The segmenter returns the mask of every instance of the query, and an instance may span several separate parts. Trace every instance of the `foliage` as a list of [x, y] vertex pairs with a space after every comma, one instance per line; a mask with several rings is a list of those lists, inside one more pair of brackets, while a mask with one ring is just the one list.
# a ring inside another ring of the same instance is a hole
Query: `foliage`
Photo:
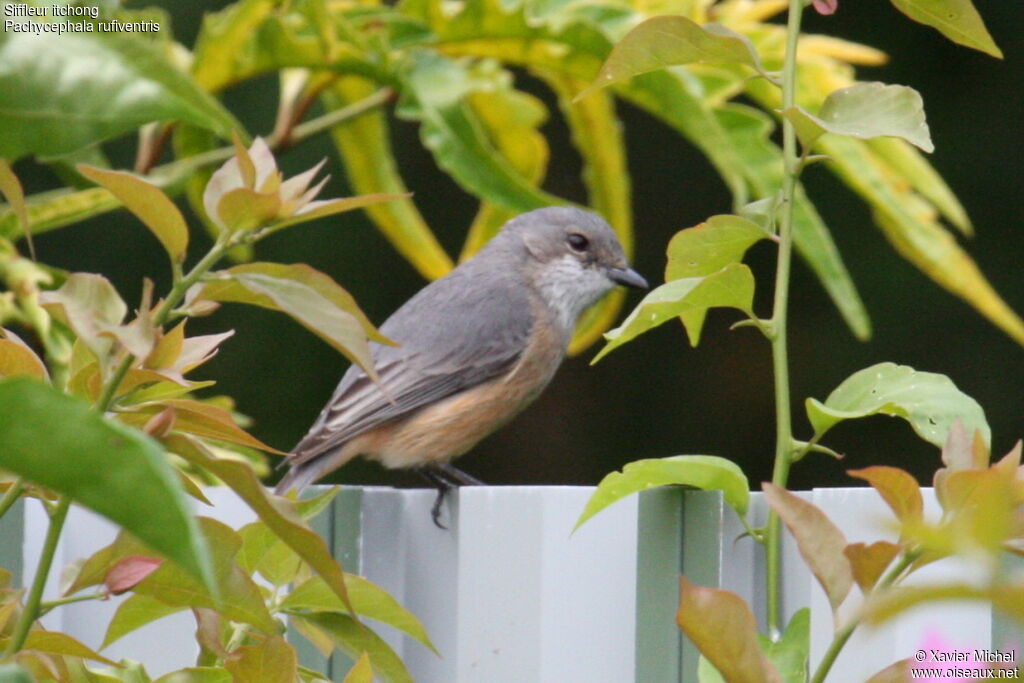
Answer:
[[[388, 645], [358, 620], [366, 615], [407, 632], [432, 649], [421, 623], [376, 585], [345, 572], [306, 521], [328, 504], [334, 492], [300, 502], [270, 495], [259, 480], [260, 452], [278, 452], [244, 431], [225, 397], [199, 398], [193, 393], [214, 383], [190, 378], [192, 372], [215, 355], [231, 333], [187, 337], [186, 327], [191, 317], [210, 314], [224, 301], [267, 307], [287, 314], [364, 367], [369, 368], [369, 340], [391, 343], [373, 328], [350, 295], [327, 276], [307, 266], [259, 263], [214, 270], [230, 250], [304, 221], [401, 197], [381, 194], [317, 201], [321, 184], [312, 184], [319, 167], [285, 180], [265, 142], [258, 138], [248, 150], [236, 137], [231, 158], [213, 174], [203, 198], [220, 231], [210, 248], [186, 271], [189, 232], [185, 218], [162, 190], [139, 176], [80, 165], [79, 171], [109, 192], [138, 217], [167, 253], [172, 274], [170, 291], [155, 301], [153, 283], [145, 281], [140, 305], [133, 315], [110, 281], [98, 274], [62, 273], [56, 284], [49, 271], [5, 244], [0, 273], [9, 291], [3, 320], [27, 328], [44, 352], [45, 359], [13, 332], [0, 326], [0, 408], [6, 418], [0, 432], [0, 467], [6, 474], [0, 516], [22, 496], [38, 498], [51, 518], [38, 570], [27, 593], [0, 586], [0, 647], [14, 664], [2, 680], [151, 681], [141, 664], [113, 662], [65, 634], [45, 630], [37, 619], [57, 605], [129, 593], [109, 623], [103, 647], [140, 627], [174, 613], [190, 609], [195, 616], [201, 653], [196, 665], [158, 680], [295, 682], [327, 679], [299, 667], [294, 648], [282, 638], [286, 616], [319, 644], [331, 643], [360, 657], [355, 678], [374, 672], [384, 681], [409, 681], [405, 667]], [[63, 597], [47, 604], [41, 596], [70, 504], [85, 506], [122, 526], [116, 541], [65, 571]], [[238, 532], [211, 518], [193, 516], [187, 494], [209, 505], [198, 483], [214, 480], [233, 489], [259, 517]], [[3, 191], [24, 222], [20, 185], [5, 163]], [[299, 588], [287, 598], [283, 590], [294, 582]]]
[[[794, 440], [790, 421], [786, 327], [791, 250], [796, 247], [858, 339], [870, 337], [870, 321], [829, 231], [798, 181], [804, 167], [820, 160], [868, 204], [878, 226], [899, 254], [1024, 344], [1024, 324], [991, 287], [943, 221], [966, 235], [973, 229], [959, 201], [917, 149], [932, 149], [920, 96], [903, 86], [856, 82], [854, 67], [885, 61], [877, 50], [828, 37], [800, 34], [801, 1], [791, 0], [787, 27], [771, 20], [786, 4], [780, 0], [711, 0], [568, 2], [563, 0], [358, 2], [239, 0], [206, 18], [194, 47], [181, 46], [167, 31], [148, 37], [89, 33], [50, 37], [8, 32], [1, 37], [0, 136], [0, 274], [8, 290], [0, 298], [0, 376], [1, 405], [19, 406], [18, 430], [4, 424], [0, 466], [18, 477], [7, 484], [0, 513], [25, 494], [47, 505], [54, 544], [72, 500], [124, 524], [122, 544], [94, 562], [89, 584], [134, 592], [113, 636], [173, 609], [194, 609], [206, 658], [181, 676], [201, 680], [294, 674], [294, 656], [277, 632], [276, 615], [287, 614], [315, 642], [361, 655], [349, 678], [405, 680], [401, 663], [355, 615], [386, 614], [426, 645], [425, 634], [389, 601], [342, 572], [291, 504], [265, 495], [253, 471], [253, 451], [274, 451], [241, 429], [228, 399], [194, 396], [212, 383], [185, 377], [217, 352], [229, 334], [187, 337], [188, 318], [212, 313], [221, 303], [241, 303], [284, 312], [369, 372], [367, 341], [384, 342], [342, 287], [308, 266], [245, 262], [214, 271], [220, 260], [250, 261], [257, 240], [299, 222], [362, 206], [394, 247], [427, 278], [440, 277], [454, 265], [411, 199], [390, 146], [388, 113], [417, 124], [422, 143], [443, 170], [480, 204], [458, 258], [470, 257], [515, 212], [567, 201], [544, 190], [550, 146], [540, 129], [550, 114], [542, 102], [516, 87], [517, 69], [550, 87], [581, 157], [588, 204], [608, 218], [628, 251], [632, 250], [631, 192], [616, 96], [650, 113], [705, 154], [732, 194], [734, 213], [681, 232], [670, 245], [666, 280], [613, 332], [598, 357], [677, 316], [696, 345], [711, 307], [734, 308], [771, 343], [776, 380], [777, 434], [773, 517], [752, 535], [766, 545], [771, 635], [778, 633], [778, 542], [783, 522], [796, 534], [835, 604], [858, 586], [880, 596], [931, 553], [996, 553], [1017, 530], [999, 522], [1005, 510], [975, 504], [972, 485], [1012, 494], [1018, 484], [1002, 469], [982, 469], [979, 452], [989, 439], [981, 408], [942, 376], [887, 364], [856, 373], [823, 402], [807, 401], [815, 433], [805, 441]], [[906, 476], [875, 469], [862, 473], [902, 514], [902, 544], [847, 545], [822, 518], [784, 492], [789, 467], [812, 451], [831, 452], [818, 442], [835, 422], [872, 414], [899, 415], [932, 444], [956, 439], [955, 417], [982, 432], [967, 468], [953, 446], [941, 488], [950, 528], [964, 531], [965, 545], [939, 547], [940, 530], [921, 521]], [[103, 276], [61, 273], [20, 255], [13, 242], [122, 207], [136, 214], [167, 253], [174, 285], [158, 300], [147, 281], [135, 315]], [[734, 597], [691, 586], [682, 591], [686, 601], [723, 608], [716, 622], [679, 619], [699, 643], [706, 623], [742, 630], [743, 654], [710, 650], [702, 669], [709, 678], [715, 665], [734, 680], [800, 680], [807, 650], [804, 624], [795, 618], [778, 639], [760, 640]], [[18, 595], [6, 591], [0, 619], [15, 623], [6, 650], [37, 677], [146, 680], [138, 665], [127, 664], [115, 674], [92, 674], [64, 655], [93, 656], [33, 631], [49, 560], [16, 618]], [[605, 480], [581, 521], [630, 492], [669, 482], [724, 490], [741, 515], [747, 502], [743, 474], [707, 455], [637, 463]], [[286, 181], [270, 153], [329, 130], [355, 197], [317, 203], [316, 169]], [[898, 10], [966, 46], [1001, 56], [970, 0], [892, 0]], [[281, 81], [275, 132], [245, 149], [241, 122], [218, 99], [223, 90], [271, 74]], [[97, 443], [112, 440], [167, 521], [159, 530], [128, 514], [96, 475]], [[216, 479], [234, 488], [259, 514], [263, 526], [234, 531], [184, 514], [181, 491], [203, 499], [196, 481]], [[755, 281], [742, 258], [761, 239], [777, 243], [779, 256], [772, 316], [762, 320], [753, 310]], [[32, 155], [70, 180], [67, 187], [25, 198], [8, 164]], [[571, 351], [587, 347], [609, 327], [622, 302], [615, 291], [582, 318]], [[101, 143], [140, 129], [134, 174], [109, 169]], [[205, 226], [214, 244], [188, 271], [184, 267], [195, 241], [172, 198], [182, 195]], [[70, 454], [57, 437], [73, 423], [90, 439], [77, 469], [59, 470]], [[295, 579], [308, 602], [288, 604], [253, 587], [254, 572], [276, 587]], [[1010, 587], [993, 584], [971, 595], [994, 599]], [[107, 6], [103, 12], [131, 18], [146, 11]], [[871, 613], [878, 620], [903, 607], [893, 601]], [[833, 13], [837, 0], [814, 0], [816, 11]], [[176, 160], [158, 166], [168, 138]], [[30, 331], [29, 344], [7, 328], [14, 324]], [[302, 121], [318, 103], [325, 114]], [[56, 425], [57, 410], [75, 421]], [[781, 123], [783, 145], [772, 137]]]
[[[800, 174], [808, 164], [824, 159], [873, 204], [881, 226], [900, 251], [945, 286], [974, 280], [979, 310], [1003, 310], [967, 264], [936, 244], [950, 244], [927, 211], [910, 213], [910, 195], [902, 198], [874, 183], [896, 159], [879, 157], [872, 141], [885, 137], [886, 150], [917, 155], [906, 144], [933, 151], [920, 95], [908, 86], [850, 82], [848, 73], [802, 57], [808, 39], [799, 35], [803, 1], [790, 1], [782, 71], [776, 71], [780, 57], [757, 38], [765, 28], [737, 33], [717, 24], [700, 25], [680, 16], [653, 17], [637, 25], [616, 44], [585, 94], [667, 69], [677, 74], [682, 65], [711, 63], [733, 75], [755, 73], [744, 92], [779, 112], [783, 129], [782, 172], [759, 200], [676, 234], [668, 248], [665, 284], [651, 292], [619, 327], [605, 334], [607, 344], [594, 360], [655, 327], [677, 317], [696, 346], [708, 308], [736, 308], [745, 316], [736, 326], [756, 327], [771, 345], [775, 383], [777, 437], [773, 481], [762, 484], [770, 515], [765, 527], [751, 530], [747, 522], [745, 476], [705, 455], [636, 461], [603, 479], [581, 516], [581, 523], [612, 502], [652, 486], [674, 483], [721, 490], [754, 539], [766, 548], [768, 636], [759, 635], [751, 608], [738, 596], [726, 590], [696, 586], [682, 578], [677, 624], [702, 653], [697, 674], [702, 683], [774, 681], [821, 683], [854, 630], [862, 623], [879, 623], [928, 600], [985, 600], [1011, 616], [1024, 621], [1024, 587], [1019, 576], [1007, 572], [1001, 556], [1021, 552], [1024, 535], [1020, 514], [1024, 491], [1020, 443], [997, 463], [989, 465], [990, 432], [983, 409], [945, 376], [884, 362], [852, 374], [822, 402], [808, 397], [805, 408], [813, 433], [806, 442], [794, 439], [790, 413], [789, 366], [786, 336], [791, 248], [800, 245]], [[912, 475], [898, 468], [877, 466], [848, 472], [874, 487], [896, 516], [897, 542], [848, 543], [840, 529], [816, 506], [785, 488], [790, 467], [812, 451], [836, 454], [819, 443], [837, 422], [879, 414], [904, 418], [922, 439], [942, 449], [943, 464], [933, 483], [943, 512], [937, 521], [926, 518], [920, 489]], [[800, 611], [783, 631], [779, 619], [779, 546], [782, 525], [792, 536], [803, 560], [829, 600], [834, 620], [834, 639], [820, 662], [809, 662], [808, 611]], [[970, 2], [932, 3], [893, 1], [910, 18], [932, 25], [957, 42], [1000, 56]], [[778, 255], [772, 316], [760, 319], [753, 311], [755, 279], [742, 261], [749, 247], [766, 238], [778, 244]], [[900, 584], [921, 566], [954, 555], [969, 559], [982, 569], [976, 582], [907, 587]], [[963, 231], [968, 222], [928, 185], [914, 188]], [[871, 680], [909, 680], [909, 660], [893, 664]], [[1012, 313], [992, 318], [1020, 342], [1020, 320]], [[812, 7], [830, 15], [839, 3], [818, 1]]]
[[[331, 120], [329, 127], [352, 189], [363, 194], [407, 191], [388, 139], [388, 117], [378, 109], [389, 97], [397, 100], [396, 116], [419, 123], [420, 138], [442, 169], [481, 203], [459, 258], [471, 256], [512, 213], [566, 201], [542, 189], [550, 152], [539, 127], [549, 117], [544, 103], [517, 88], [513, 68], [526, 70], [552, 89], [582, 159], [589, 204], [607, 217], [631, 251], [630, 190], [621, 125], [614, 112], [613, 94], [649, 112], [703, 151], [730, 189], [737, 212], [752, 201], [774, 197], [781, 184], [782, 151], [770, 140], [773, 118], [734, 101], [745, 96], [772, 111], [780, 108], [776, 87], [785, 41], [784, 28], [768, 20], [783, 7], [779, 0], [659, 3], [619, 0], [602, 3], [474, 0], [450, 7], [437, 0], [406, 0], [395, 5], [307, 0], [283, 5], [262, 0], [241, 0], [206, 18], [191, 54], [164, 31], [156, 42], [75, 34], [50, 61], [33, 62], [35, 36], [5, 36], [3, 50], [24, 65], [0, 79], [0, 121], [13, 142], [0, 145], [0, 155], [12, 160], [32, 153], [65, 168], [69, 158], [101, 158], [97, 144], [151, 121], [179, 120], [172, 136], [178, 161], [153, 169], [167, 125], [150, 126], [141, 139], [136, 168], [173, 195], [182, 191], [214, 232], [219, 220], [201, 198], [208, 165], [219, 159], [214, 138], [238, 124], [214, 97], [225, 89], [270, 73], [280, 74], [279, 118], [270, 147], [286, 146], [307, 136], [300, 118], [317, 101], [332, 115], [366, 105], [360, 115]], [[851, 117], [857, 121], [856, 140], [827, 134], [817, 146], [832, 157], [828, 167], [866, 200], [893, 247], [935, 281], [969, 302], [1018, 341], [1024, 341], [1024, 323], [1002, 301], [938, 219], [940, 215], [962, 232], [971, 228], [959, 201], [925, 160], [902, 139], [875, 144], [862, 138], [894, 134], [927, 150], [930, 144], [918, 97], [909, 87], [854, 83], [852, 66], [879, 64], [886, 57], [876, 50], [821, 35], [801, 37], [799, 100], [786, 110], [808, 141], [826, 130], [848, 135]], [[870, 336], [870, 321], [830, 235], [808, 198], [796, 191], [795, 243], [858, 338]], [[371, 206], [367, 211], [382, 232], [425, 277], [437, 278], [453, 266], [411, 198]], [[69, 188], [29, 197], [27, 204], [34, 232], [51, 230], [121, 205], [114, 189]], [[997, 55], [998, 51], [968, 0], [951, 1], [948, 13], [914, 0], [894, 3], [912, 19], [933, 25], [957, 41]], [[587, 347], [610, 325], [623, 298], [615, 292], [582, 319], [572, 351]], [[151, 85], [142, 101], [119, 96], [116, 109], [106, 108], [102, 126], [79, 126], [82, 106], [99, 107], [110, 101], [109, 88], [126, 88], [142, 79]], [[76, 80], [54, 78], [70, 59], [90, 59], [96, 70], [75, 70]], [[20, 234], [13, 210], [0, 211], [0, 237]], [[864, 117], [855, 105], [877, 102], [880, 95], [893, 101], [876, 117]], [[249, 258], [243, 244], [231, 256]]]

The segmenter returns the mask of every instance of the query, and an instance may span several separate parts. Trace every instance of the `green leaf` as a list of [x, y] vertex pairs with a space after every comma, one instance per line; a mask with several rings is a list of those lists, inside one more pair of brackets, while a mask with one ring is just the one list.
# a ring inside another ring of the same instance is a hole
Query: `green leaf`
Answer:
[[752, 316], [751, 310], [754, 290], [753, 274], [745, 264], [730, 264], [721, 270], [705, 277], [685, 278], [671, 281], [650, 292], [630, 314], [620, 326], [606, 333], [604, 338], [609, 341], [591, 362], [595, 363], [611, 351], [641, 334], [678, 316], [685, 326], [692, 346], [697, 346], [707, 310], [714, 307], [729, 307], [736, 308]]
[[779, 516], [796, 541], [802, 558], [826, 593], [834, 615], [849, 593], [853, 582], [852, 569], [844, 551], [847, 544], [844, 535], [819, 508], [788, 491], [769, 482], [764, 482], [763, 489], [765, 498], [769, 505]]
[[236, 532], [220, 522], [207, 518], [200, 518], [200, 524], [212, 554], [217, 592], [213, 593], [172, 563], [164, 563], [134, 588], [135, 593], [152, 597], [169, 606], [182, 607], [204, 607], [215, 609], [228, 619], [252, 625], [269, 635], [274, 635], [282, 631], [282, 625], [272, 617], [265, 604], [259, 589], [249, 576], [239, 568], [235, 560], [241, 545], [241, 540]]
[[632, 462], [624, 466], [621, 472], [613, 472], [606, 475], [590, 498], [574, 529], [578, 529], [587, 520], [611, 504], [629, 495], [655, 487], [669, 485], [682, 485], [707, 490], [722, 490], [726, 502], [741, 516], [745, 514], [749, 499], [749, 485], [746, 477], [738, 465], [726, 459], [715, 456], [693, 455], [683, 455], [657, 459], [646, 459]]
[[241, 647], [234, 651], [233, 658], [225, 662], [225, 667], [234, 677], [235, 681], [258, 681], [262, 683], [294, 683], [297, 664], [297, 656], [294, 648], [281, 637], [276, 637], [265, 640], [261, 644]]
[[868, 144], [876, 159], [880, 160], [911, 185], [913, 189], [930, 202], [940, 211], [944, 218], [954, 225], [963, 235], [973, 235], [973, 227], [965, 209], [951, 189], [935, 169], [919, 151], [902, 140], [894, 138], [877, 138], [869, 141]]
[[759, 640], [763, 651], [778, 672], [782, 683], [804, 683], [807, 679], [807, 672], [810, 649], [810, 608], [805, 607], [794, 613], [780, 638], [776, 642], [759, 634]]
[[983, 275], [977, 265], [949, 233], [933, 217], [930, 209], [917, 194], [910, 192], [905, 182], [893, 180], [891, 170], [872, 153], [868, 143], [840, 136], [826, 136], [819, 141], [820, 150], [834, 160], [830, 165], [847, 184], [871, 205], [876, 222], [898, 253], [938, 284], [966, 301], [1020, 344], [1024, 344], [1024, 322], [1000, 297]]
[[955, 43], [978, 50], [997, 58], [1002, 58], [1003, 54], [993, 40], [971, 0], [892, 0], [893, 5], [911, 19], [939, 30], [942, 34]]
[[0, 38], [0, 62], [6, 66], [0, 76], [0, 157], [13, 160], [27, 154], [50, 155], [63, 154], [132, 130], [151, 121], [181, 120], [225, 135], [241, 125], [215, 100], [186, 75], [170, 64], [161, 53], [159, 47], [138, 37], [111, 33], [65, 33], [56, 41], [48, 35], [9, 33]]
[[564, 202], [539, 190], [517, 172], [486, 138], [480, 124], [467, 101], [468, 95], [476, 89], [490, 85], [488, 76], [472, 72], [460, 63], [432, 52], [421, 51], [414, 54], [402, 75], [404, 87], [398, 113], [403, 118], [419, 121], [422, 142], [434, 155], [438, 165], [451, 175], [468, 192], [518, 212], [522, 212]]
[[368, 653], [374, 665], [374, 673], [385, 683], [412, 683], [412, 679], [402, 661], [388, 644], [372, 631], [345, 615], [334, 613], [309, 614], [297, 619], [308, 622], [329, 635], [341, 649], [353, 659], [358, 658], [364, 652]]
[[[27, 650], [32, 650], [43, 653], [56, 655], [82, 658], [100, 662], [110, 665], [117, 665], [113, 661], [104, 657], [74, 638], [66, 634], [59, 632], [35, 629], [29, 632], [22, 649]], [[0, 648], [6, 648], [9, 642], [9, 638], [0, 640]]]
[[134, 175], [124, 172], [104, 170], [79, 164], [78, 169], [83, 175], [106, 189], [149, 228], [161, 243], [174, 263], [182, 263], [185, 257], [188, 241], [188, 229], [183, 216], [173, 202], [156, 186]]
[[749, 66], [759, 73], [765, 73], [755, 48], [748, 38], [720, 24], [708, 24], [703, 27], [682, 16], [662, 15], [647, 19], [634, 28], [617, 43], [605, 61], [593, 85], [578, 97], [585, 97], [592, 90], [608, 86], [635, 76], [667, 67], [693, 63], [739, 63]]
[[219, 278], [206, 284], [198, 294], [196, 300], [245, 303], [284, 312], [364, 369], [372, 377], [376, 377], [367, 339], [390, 344], [386, 338], [379, 334], [359, 308], [354, 299], [328, 276], [304, 264], [290, 265], [266, 263], [255, 263], [238, 266], [216, 274]]
[[760, 650], [754, 616], [743, 599], [734, 593], [725, 590], [700, 587], [690, 583], [684, 575], [680, 580], [680, 602], [676, 618], [679, 627], [721, 675], [724, 680], [730, 683], [781, 683], [778, 673]]
[[0, 158], [0, 192], [4, 197], [16, 218], [22, 235], [31, 236], [28, 214], [25, 202], [24, 192], [20, 182], [6, 160]]
[[[120, 203], [106, 189], [92, 188], [73, 192], [70, 188], [61, 188], [56, 190], [35, 194], [27, 198], [26, 207], [28, 219], [33, 234], [39, 234], [70, 225], [90, 217], [110, 211], [119, 207]], [[13, 239], [23, 235], [23, 229], [16, 213], [10, 205], [0, 206], [0, 237]]]
[[101, 648], [103, 649], [127, 634], [152, 622], [175, 613], [182, 611], [187, 607], [180, 605], [169, 605], [162, 602], [157, 598], [142, 594], [133, 594], [119, 605], [108, 625]]
[[[345, 574], [345, 582], [349, 597], [357, 614], [388, 624], [412, 637], [436, 653], [437, 652], [420, 620], [405, 608], [386, 591], [364, 578], [351, 574]], [[295, 588], [280, 605], [284, 610], [303, 610], [311, 612], [340, 612], [346, 608], [320, 577], [313, 577]]]
[[910, 367], [887, 363], [880, 363], [855, 373], [841, 383], [823, 403], [811, 398], [806, 401], [807, 414], [818, 439], [840, 421], [880, 414], [900, 417], [908, 421], [921, 438], [941, 448], [948, 438], [952, 423], [959, 417], [971, 434], [976, 429], [981, 430], [986, 443], [990, 443], [990, 430], [981, 407], [976, 401], [959, 390], [946, 375], [917, 371]]
[[94, 411], [85, 402], [62, 394], [53, 388], [23, 377], [0, 381], [0, 413], [5, 417], [0, 431], [0, 467], [41, 485], [69, 496], [75, 501], [125, 528], [153, 549], [177, 563], [209, 587], [213, 586], [210, 556], [174, 470], [157, 444], [140, 432], [107, 419]]
[[348, 608], [350, 614], [356, 614], [347, 595], [344, 577], [340, 564], [333, 558], [329, 549], [322, 538], [307, 527], [283, 499], [270, 496], [249, 465], [243, 462], [215, 458], [193, 440], [179, 435], [173, 435], [166, 440], [174, 451], [193, 465], [208, 471], [236, 492], [270, 528], [325, 580], [327, 584]]
[[373, 683], [373, 671], [368, 653], [363, 652], [355, 664], [350, 670], [342, 683]]
[[243, 540], [242, 548], [238, 558], [239, 565], [250, 574], [257, 572], [272, 585], [276, 587], [285, 586], [293, 580], [299, 570], [301, 562], [297, 554], [281, 540], [262, 522], [253, 522], [242, 528], [239, 532]]
[[[797, 250], [816, 275], [851, 330], [858, 339], [865, 340], [871, 335], [869, 318], [859, 295], [828, 229], [805, 193], [802, 187], [798, 186], [794, 214], [794, 240]], [[773, 198], [782, 187], [782, 152], [769, 138], [775, 124], [764, 112], [742, 105], [727, 105], [716, 112], [719, 120], [731, 139], [756, 197]]]
[[[230, 672], [220, 667], [190, 667], [166, 674], [157, 679], [154, 683], [230, 683], [234, 680]], [[249, 679], [252, 680], [262, 680], [260, 679]]]
[[13, 664], [0, 664], [0, 683], [34, 683], [33, 679], [25, 669], [18, 665]]
[[791, 107], [782, 112], [793, 124], [803, 144], [810, 148], [817, 139], [826, 133], [830, 133], [863, 139], [882, 137], [902, 138], [926, 152], [933, 152], [934, 148], [926, 121], [921, 96], [915, 89], [900, 85], [888, 85], [877, 82], [860, 83], [833, 91], [825, 100], [817, 116], [811, 114], [799, 106]]
[[[346, 176], [353, 190], [361, 194], [381, 193], [404, 194], [407, 190], [397, 168], [388, 134], [387, 114], [378, 110], [372, 110], [332, 128], [331, 134], [345, 167]], [[441, 246], [411, 199], [406, 198], [367, 207], [367, 212], [378, 228], [403, 256], [427, 279], [437, 279], [449, 271], [454, 264]], [[357, 76], [342, 76], [325, 93], [323, 100], [328, 110], [340, 109], [374, 93], [379, 87], [376, 83]]]
[[694, 227], [682, 230], [673, 237], [667, 249], [668, 261], [665, 272], [665, 282], [685, 278], [708, 276], [730, 264], [740, 262], [748, 249], [757, 242], [770, 236], [763, 228], [748, 219], [733, 215], [717, 215]]

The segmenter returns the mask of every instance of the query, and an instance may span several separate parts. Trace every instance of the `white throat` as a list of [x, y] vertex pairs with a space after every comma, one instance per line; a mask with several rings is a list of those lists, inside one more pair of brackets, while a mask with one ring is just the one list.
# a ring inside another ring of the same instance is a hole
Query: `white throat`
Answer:
[[548, 262], [537, 271], [536, 285], [543, 299], [555, 314], [564, 331], [571, 332], [582, 312], [595, 303], [604, 294], [613, 288], [614, 284], [597, 267], [587, 267], [571, 255], [567, 254], [559, 258]]

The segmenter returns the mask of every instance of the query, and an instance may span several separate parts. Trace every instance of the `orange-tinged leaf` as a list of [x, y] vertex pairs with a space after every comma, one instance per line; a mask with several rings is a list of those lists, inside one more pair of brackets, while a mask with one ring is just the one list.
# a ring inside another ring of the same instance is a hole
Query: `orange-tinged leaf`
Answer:
[[923, 513], [923, 501], [918, 483], [914, 477], [907, 472], [899, 468], [884, 466], [873, 466], [861, 469], [846, 471], [850, 476], [867, 481], [881, 496], [891, 509], [901, 523], [921, 521]]
[[847, 544], [842, 533], [819, 508], [782, 488], [766, 482], [763, 486], [765, 498], [771, 508], [775, 511], [794, 537], [802, 557], [824, 590], [834, 613], [849, 593], [853, 582], [853, 575], [850, 563], [843, 551]]
[[731, 683], [776, 683], [780, 680], [778, 674], [760, 650], [754, 616], [743, 599], [731, 591], [695, 586], [684, 577], [680, 577], [680, 602], [676, 620], [680, 628], [721, 674], [723, 678]]
[[865, 595], [874, 587], [882, 574], [892, 561], [901, 552], [901, 546], [885, 541], [878, 541], [869, 545], [862, 543], [855, 543], [847, 545], [843, 550], [850, 563], [854, 579]]
[[0, 328], [0, 377], [27, 375], [48, 382], [49, 376], [45, 365], [35, 352], [15, 335]]
[[911, 660], [908, 658], [896, 662], [873, 675], [866, 683], [913, 683], [911, 676]]
[[273, 226], [274, 231], [300, 223], [377, 204], [411, 197], [411, 193], [401, 194], [377, 193], [329, 200], [320, 200], [311, 202], [297, 211], [294, 215]]
[[160, 369], [172, 366], [180, 355], [184, 339], [184, 330], [187, 320], [183, 319], [180, 323], [168, 331], [160, 334], [153, 349], [144, 361], [144, 367], [151, 369]]
[[257, 645], [240, 647], [233, 653], [234, 657], [225, 663], [225, 668], [232, 673], [236, 681], [248, 681], [264, 683], [294, 683], [296, 676], [297, 657], [294, 648], [281, 637], [272, 637]]
[[[78, 657], [100, 662], [112, 666], [118, 666], [115, 662], [104, 657], [74, 638], [64, 633], [35, 629], [30, 631], [22, 649], [48, 654]], [[9, 639], [2, 639], [0, 643], [0, 647], [6, 648]]]
[[248, 434], [236, 424], [230, 412], [209, 404], [190, 399], [167, 399], [156, 403], [143, 406], [138, 410], [118, 414], [122, 421], [138, 426], [143, 425], [155, 414], [166, 408], [173, 408], [175, 413], [175, 430], [179, 432], [234, 443], [259, 449], [268, 452], [284, 454], [279, 451]]
[[77, 168], [83, 175], [109, 191], [130, 211], [144, 223], [161, 243], [173, 262], [181, 264], [184, 260], [188, 244], [188, 228], [183, 216], [176, 206], [163, 191], [145, 180], [126, 172], [105, 170], [81, 164]]

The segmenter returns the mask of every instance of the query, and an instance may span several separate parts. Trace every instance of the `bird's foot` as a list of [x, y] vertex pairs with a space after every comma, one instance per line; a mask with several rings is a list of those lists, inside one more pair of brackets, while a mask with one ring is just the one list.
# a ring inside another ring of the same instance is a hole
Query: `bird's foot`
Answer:
[[484, 485], [483, 482], [455, 467], [447, 463], [434, 463], [418, 468], [417, 472], [437, 488], [437, 495], [431, 509], [431, 516], [434, 523], [439, 529], [448, 530], [440, 521], [441, 509], [445, 498], [450, 490], [461, 486]]

